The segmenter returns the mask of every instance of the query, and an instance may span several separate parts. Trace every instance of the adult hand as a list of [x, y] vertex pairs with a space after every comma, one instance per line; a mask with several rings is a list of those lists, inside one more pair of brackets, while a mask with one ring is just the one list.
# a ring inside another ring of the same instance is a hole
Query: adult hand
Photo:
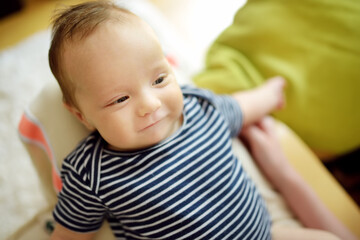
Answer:
[[281, 176], [282, 176], [291, 169], [291, 167], [281, 148], [280, 143], [276, 134], [275, 124], [274, 120], [270, 117], [265, 117], [256, 124], [251, 125], [242, 130], [241, 137], [242, 139], [248, 147], [254, 159], [262, 171], [271, 182], [277, 187], [281, 184]]

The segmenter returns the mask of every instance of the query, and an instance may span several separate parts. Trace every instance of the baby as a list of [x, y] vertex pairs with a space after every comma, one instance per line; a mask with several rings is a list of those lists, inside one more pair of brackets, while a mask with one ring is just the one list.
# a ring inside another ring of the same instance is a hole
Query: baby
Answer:
[[92, 132], [64, 161], [62, 171], [63, 187], [54, 211], [54, 217], [57, 224], [51, 239], [91, 239], [104, 220], [108, 221], [117, 239], [271, 239], [271, 225], [270, 218], [263, 200], [232, 151], [230, 138], [238, 136], [241, 128], [256, 122], [275, 109], [282, 108], [284, 101], [283, 92], [284, 82], [283, 78], [274, 78], [256, 89], [227, 96], [218, 96], [208, 91], [186, 86], [180, 87], [152, 29], [136, 15], [111, 3], [101, 1], [84, 3], [67, 9], [60, 13], [54, 21], [53, 37], [49, 53], [50, 67], [62, 90], [64, 104], [71, 113]]

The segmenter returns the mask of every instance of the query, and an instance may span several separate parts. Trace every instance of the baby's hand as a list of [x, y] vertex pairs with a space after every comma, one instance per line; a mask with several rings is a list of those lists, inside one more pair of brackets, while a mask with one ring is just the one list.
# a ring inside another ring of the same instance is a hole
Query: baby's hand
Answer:
[[270, 78], [265, 84], [261, 86], [269, 95], [269, 96], [268, 100], [274, 103], [274, 109], [278, 110], [283, 108], [285, 105], [284, 86], [285, 88], [286, 83], [284, 78], [282, 77], [278, 76], [276, 77]]
[[256, 88], [244, 91], [240, 91], [233, 94], [233, 96], [238, 102], [243, 114], [243, 126], [245, 127], [254, 123], [265, 117], [266, 115], [271, 114], [274, 110], [278, 110], [284, 107], [285, 103], [285, 97], [283, 92], [285, 85], [285, 80], [281, 77], [274, 77], [267, 81], [267, 82]]

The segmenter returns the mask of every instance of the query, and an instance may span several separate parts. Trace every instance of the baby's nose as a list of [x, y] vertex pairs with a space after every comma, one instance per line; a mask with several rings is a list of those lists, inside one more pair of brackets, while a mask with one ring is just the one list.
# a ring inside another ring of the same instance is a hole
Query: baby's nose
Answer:
[[142, 97], [142, 98], [139, 105], [138, 106], [138, 112], [141, 117], [148, 115], [154, 112], [161, 107], [161, 102], [159, 98], [151, 94], [146, 94], [146, 96]]

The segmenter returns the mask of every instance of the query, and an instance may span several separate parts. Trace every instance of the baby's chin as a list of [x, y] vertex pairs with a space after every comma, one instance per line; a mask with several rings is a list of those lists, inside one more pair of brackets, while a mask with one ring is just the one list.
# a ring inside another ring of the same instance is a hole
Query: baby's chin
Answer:
[[133, 152], [146, 149], [155, 146], [160, 143], [164, 141], [167, 137], [161, 137], [157, 138], [154, 136], [151, 140], [147, 141], [144, 141], [144, 139], [142, 139], [133, 144], [128, 144], [130, 143], [120, 145], [116, 145], [110, 144], [108, 143], [106, 148], [110, 150], [124, 152]]

